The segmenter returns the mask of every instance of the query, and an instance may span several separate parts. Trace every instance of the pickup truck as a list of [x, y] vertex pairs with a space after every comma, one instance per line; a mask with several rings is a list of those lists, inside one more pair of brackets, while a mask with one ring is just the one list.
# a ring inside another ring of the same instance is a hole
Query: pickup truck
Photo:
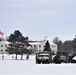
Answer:
[[44, 63], [49, 63], [47, 64], [51, 63], [51, 56], [49, 52], [47, 51], [42, 51], [44, 52], [40, 52], [36, 54], [36, 59], [35, 57], [36, 61], [37, 64]]

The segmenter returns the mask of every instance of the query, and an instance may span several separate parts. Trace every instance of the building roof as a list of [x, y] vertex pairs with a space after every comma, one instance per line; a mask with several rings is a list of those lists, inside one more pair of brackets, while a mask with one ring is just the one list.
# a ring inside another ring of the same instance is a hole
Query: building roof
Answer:
[[4, 43], [9, 44], [11, 43], [7, 41], [0, 41], [0, 43]]
[[28, 44], [36, 45], [40, 44], [40, 42], [33, 42], [31, 43]]
[[48, 42], [52, 45], [57, 45], [55, 44], [50, 41]]
[[[32, 42], [28, 44], [34, 45], [38, 45], [42, 43], [42, 42], [46, 43], [47, 40], [43, 40], [45, 41], [36, 42]], [[57, 45], [55, 44], [50, 41], [48, 42], [52, 45]]]

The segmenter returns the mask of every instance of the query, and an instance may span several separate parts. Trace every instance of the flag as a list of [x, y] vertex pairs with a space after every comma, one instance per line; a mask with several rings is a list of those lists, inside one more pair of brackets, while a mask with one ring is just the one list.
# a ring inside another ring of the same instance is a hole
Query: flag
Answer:
[[0, 31], [0, 35], [3, 35], [4, 33]]

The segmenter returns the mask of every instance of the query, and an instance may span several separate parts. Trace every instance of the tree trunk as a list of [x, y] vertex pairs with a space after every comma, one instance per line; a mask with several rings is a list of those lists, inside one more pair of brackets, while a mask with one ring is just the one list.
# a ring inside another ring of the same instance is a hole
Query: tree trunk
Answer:
[[16, 61], [17, 59], [17, 53], [16, 55]]
[[21, 61], [23, 58], [23, 54], [21, 54]]
[[2, 61], [4, 58], [4, 56], [2, 52]]

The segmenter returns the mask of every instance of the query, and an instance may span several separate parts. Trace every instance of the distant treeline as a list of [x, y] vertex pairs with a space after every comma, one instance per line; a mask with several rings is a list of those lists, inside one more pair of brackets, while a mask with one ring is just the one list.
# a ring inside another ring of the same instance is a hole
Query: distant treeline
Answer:
[[72, 40], [67, 40], [64, 42], [61, 41], [61, 39], [60, 41], [58, 37], [56, 37], [53, 39], [53, 43], [57, 44], [57, 51], [60, 52], [67, 52], [68, 54], [72, 54], [76, 52], [76, 38], [75, 38]]

